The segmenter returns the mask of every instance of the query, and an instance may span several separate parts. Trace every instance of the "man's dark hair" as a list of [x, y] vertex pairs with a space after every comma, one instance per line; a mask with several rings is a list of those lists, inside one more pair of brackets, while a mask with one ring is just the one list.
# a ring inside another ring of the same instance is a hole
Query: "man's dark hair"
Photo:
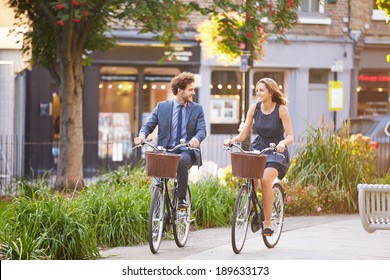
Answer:
[[175, 76], [171, 81], [171, 89], [174, 95], [177, 95], [179, 87], [182, 91], [183, 90], [187, 87], [187, 85], [194, 82], [195, 80], [194, 74], [188, 72], [184, 72], [180, 74]]

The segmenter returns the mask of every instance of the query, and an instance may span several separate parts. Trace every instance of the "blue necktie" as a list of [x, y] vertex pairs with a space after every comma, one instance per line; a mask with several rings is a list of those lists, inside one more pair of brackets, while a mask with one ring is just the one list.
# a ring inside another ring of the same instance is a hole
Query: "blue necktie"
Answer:
[[181, 137], [182, 133], [182, 111], [183, 105], [179, 105], [178, 119], [177, 122], [177, 129], [175, 141], [175, 145], [179, 144], [180, 142]]

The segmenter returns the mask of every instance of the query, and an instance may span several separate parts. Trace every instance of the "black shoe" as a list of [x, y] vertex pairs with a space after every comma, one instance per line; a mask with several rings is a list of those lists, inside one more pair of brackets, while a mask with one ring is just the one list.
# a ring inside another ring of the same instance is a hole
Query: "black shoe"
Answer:
[[185, 199], [186, 198], [181, 197], [180, 199], [179, 197], [178, 205], [178, 209], [187, 209], [188, 207], [188, 205]]
[[272, 236], [274, 232], [274, 230], [270, 228], [268, 228], [268, 227], [264, 229], [262, 233], [264, 236]]
[[253, 212], [251, 216], [252, 216], [251, 225], [251, 229], [253, 233], [257, 232], [261, 227], [261, 222], [258, 218], [258, 215]]

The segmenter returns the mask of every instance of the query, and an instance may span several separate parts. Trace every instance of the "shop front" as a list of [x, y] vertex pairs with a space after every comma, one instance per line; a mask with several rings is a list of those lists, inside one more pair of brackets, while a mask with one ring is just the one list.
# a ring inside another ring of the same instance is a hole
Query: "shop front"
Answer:
[[[199, 72], [200, 58], [200, 49], [196, 41], [188, 41], [176, 46], [176, 60], [161, 62], [164, 55], [165, 49], [160, 45], [155, 46], [152, 40], [140, 41], [132, 41], [122, 38], [121, 43], [109, 52], [93, 52], [92, 57], [92, 64], [84, 69], [83, 114], [84, 148], [84, 177], [88, 178], [98, 174], [99, 170], [111, 169], [124, 164], [136, 163], [140, 158], [142, 153], [137, 149], [133, 150], [132, 143], [141, 126], [147, 119], [158, 102], [173, 98], [170, 88], [170, 79], [182, 71]], [[26, 116], [26, 142], [31, 143], [26, 149], [25, 160], [25, 169], [28, 176], [41, 174], [47, 170], [52, 170], [55, 175], [58, 152], [57, 144], [59, 137], [60, 100], [58, 92], [58, 87], [46, 69], [33, 68], [29, 76], [29, 82], [26, 101], [28, 105]], [[45, 161], [40, 155], [44, 155]]]
[[361, 55], [360, 68], [358, 75], [358, 86], [356, 90], [357, 97], [357, 115], [377, 115], [390, 114], [390, 95], [389, 91], [390, 79], [390, 65], [386, 60], [386, 56], [390, 53], [387, 47], [376, 45], [367, 45], [363, 50]]

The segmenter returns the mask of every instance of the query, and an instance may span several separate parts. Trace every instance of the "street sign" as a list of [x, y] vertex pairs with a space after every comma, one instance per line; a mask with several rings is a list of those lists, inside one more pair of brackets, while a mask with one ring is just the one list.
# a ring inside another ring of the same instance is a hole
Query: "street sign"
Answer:
[[243, 72], [247, 72], [248, 68], [248, 56], [247, 54], [243, 54], [241, 57], [240, 71]]
[[331, 71], [334, 72], [343, 72], [343, 60], [335, 60], [331, 67]]
[[328, 103], [329, 111], [336, 111], [343, 110], [343, 103], [344, 99], [343, 94], [343, 82], [339, 81], [329, 81], [328, 96]]

